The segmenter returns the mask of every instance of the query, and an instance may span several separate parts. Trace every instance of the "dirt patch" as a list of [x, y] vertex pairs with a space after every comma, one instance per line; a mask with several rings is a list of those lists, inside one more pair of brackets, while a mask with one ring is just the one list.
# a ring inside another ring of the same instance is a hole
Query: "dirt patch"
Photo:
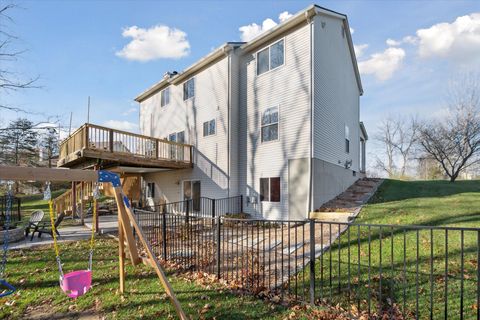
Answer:
[[101, 320], [105, 319], [105, 317], [93, 310], [89, 310], [78, 312], [74, 311], [65, 313], [60, 313], [52, 312], [52, 307], [48, 305], [43, 305], [35, 307], [32, 308], [28, 307], [22, 318], [30, 320], [61, 320], [65, 319], [86, 320]]

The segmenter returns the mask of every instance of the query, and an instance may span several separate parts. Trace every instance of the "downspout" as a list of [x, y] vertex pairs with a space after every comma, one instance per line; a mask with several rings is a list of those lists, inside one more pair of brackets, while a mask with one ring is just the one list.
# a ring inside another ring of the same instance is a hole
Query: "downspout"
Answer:
[[310, 94], [310, 139], [309, 162], [309, 181], [308, 194], [307, 213], [307, 217], [310, 218], [310, 213], [313, 209], [313, 203], [314, 199], [313, 194], [313, 180], [314, 168], [313, 164], [314, 148], [314, 86], [314, 70], [313, 72], [314, 64], [314, 27], [313, 18], [316, 14], [315, 9], [313, 9], [306, 12], [305, 13], [306, 20], [309, 25], [310, 55]]
[[231, 49], [228, 45], [223, 48], [223, 52], [227, 58], [227, 129], [227, 182], [227, 197], [230, 197], [230, 185], [231, 181], [230, 172], [231, 154], [230, 149], [230, 135], [231, 127], [230, 125], [231, 121], [230, 117], [231, 97], [231, 85], [230, 80], [231, 70], [231, 57], [230, 53]]

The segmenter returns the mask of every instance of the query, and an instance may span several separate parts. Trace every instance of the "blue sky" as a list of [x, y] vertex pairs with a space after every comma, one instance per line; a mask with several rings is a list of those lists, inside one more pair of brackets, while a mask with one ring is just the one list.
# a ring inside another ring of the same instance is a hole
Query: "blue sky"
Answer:
[[[226, 41], [240, 41], [242, 36], [238, 28], [255, 23], [260, 26], [268, 18], [278, 22], [280, 14], [286, 11], [293, 14], [313, 3], [309, 1], [250, 1], [244, 2], [222, 1], [47, 1], [19, 1], [20, 8], [10, 12], [16, 22], [9, 29], [20, 38], [16, 46], [28, 50], [13, 67], [26, 76], [40, 75], [39, 83], [44, 88], [2, 95], [0, 102], [51, 115], [62, 115], [62, 124], [67, 125], [70, 112], [73, 112], [73, 127], [86, 122], [87, 97], [92, 96], [91, 122], [99, 124], [115, 124], [121, 128], [134, 130], [138, 120], [138, 107], [132, 98], [162, 78], [164, 71], [183, 69]], [[464, 70], [479, 70], [480, 60], [480, 1], [322, 1], [317, 4], [348, 15], [354, 42], [362, 52], [358, 59], [362, 67], [362, 79], [365, 93], [361, 100], [361, 117], [371, 135], [375, 132], [377, 120], [390, 114], [413, 113], [423, 116], [437, 115], [443, 107], [448, 80]], [[176, 30], [180, 39], [174, 44], [183, 46], [169, 53], [149, 52], [165, 58], [140, 61], [117, 54], [134, 38], [121, 36], [125, 30], [130, 30], [130, 35], [139, 31], [147, 31], [159, 25], [168, 27], [170, 31]], [[3, 123], [22, 114], [2, 111], [0, 118]]]

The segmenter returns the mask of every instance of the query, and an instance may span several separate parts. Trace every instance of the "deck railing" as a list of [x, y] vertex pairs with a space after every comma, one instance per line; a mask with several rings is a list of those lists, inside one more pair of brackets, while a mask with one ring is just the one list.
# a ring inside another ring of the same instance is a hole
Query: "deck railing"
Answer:
[[180, 162], [192, 163], [192, 146], [189, 145], [156, 138], [91, 124], [84, 124], [67, 138], [60, 143], [60, 163], [70, 155], [82, 150], [87, 150], [101, 152], [120, 154], [138, 157], [146, 159], [170, 160]]

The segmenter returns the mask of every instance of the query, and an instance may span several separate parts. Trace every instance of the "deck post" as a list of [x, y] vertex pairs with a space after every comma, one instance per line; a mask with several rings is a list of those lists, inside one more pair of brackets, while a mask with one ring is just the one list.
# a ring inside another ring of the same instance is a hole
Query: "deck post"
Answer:
[[76, 189], [76, 181], [72, 181], [72, 200], [71, 206], [72, 204], [72, 219], [74, 219], [77, 211], [77, 206]]
[[84, 222], [84, 206], [85, 188], [85, 184], [82, 180], [81, 184], [80, 197], [81, 197], [80, 206], [80, 213], [81, 223], [83, 226]]
[[310, 281], [309, 279], [310, 285], [310, 301], [311, 305], [315, 305], [315, 220], [311, 218], [309, 222], [310, 226], [310, 257], [309, 261], [310, 267]]
[[114, 145], [114, 140], [113, 142], [114, 137], [114, 133], [112, 129], [109, 129], [109, 151], [113, 153]]
[[243, 213], [243, 195], [240, 195], [240, 213]]

